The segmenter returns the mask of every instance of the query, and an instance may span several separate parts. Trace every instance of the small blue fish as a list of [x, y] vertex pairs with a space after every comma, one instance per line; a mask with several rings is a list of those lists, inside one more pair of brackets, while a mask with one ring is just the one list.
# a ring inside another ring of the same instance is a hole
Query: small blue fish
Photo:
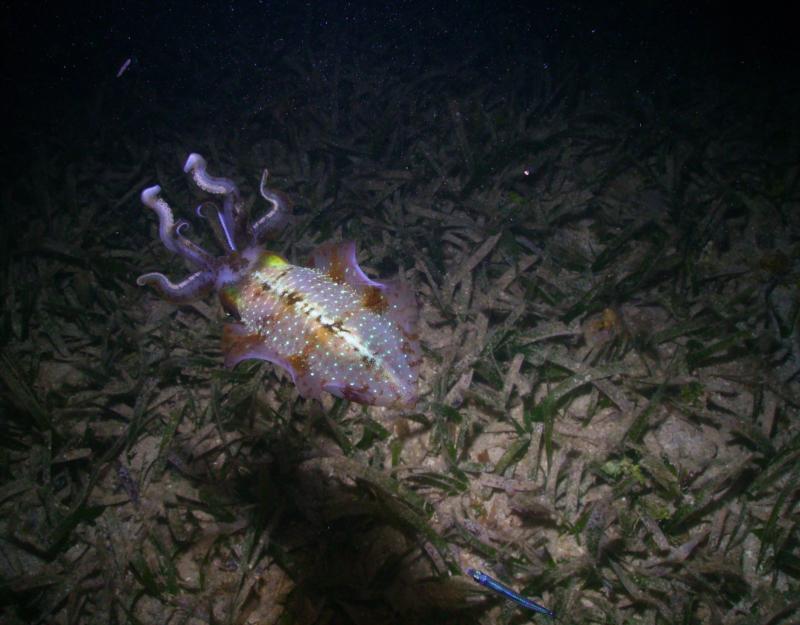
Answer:
[[507, 586], [478, 570], [468, 568], [466, 572], [470, 576], [478, 583], [496, 592], [505, 596], [519, 605], [526, 608], [545, 615], [551, 618], [555, 618], [555, 613], [539, 604], [529, 599], [524, 597]]

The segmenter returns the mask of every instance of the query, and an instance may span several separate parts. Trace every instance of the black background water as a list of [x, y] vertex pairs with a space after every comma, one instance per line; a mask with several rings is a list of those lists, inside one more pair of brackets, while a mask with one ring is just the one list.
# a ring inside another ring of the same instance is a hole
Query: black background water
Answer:
[[[374, 62], [421, 72], [444, 65], [457, 74], [461, 59], [480, 67], [483, 80], [489, 85], [520, 66], [535, 63], [555, 65], [566, 55], [583, 60], [584, 79], [609, 88], [669, 92], [706, 79], [789, 89], [797, 82], [797, 57], [793, 22], [779, 4], [750, 3], [736, 8], [727, 3], [619, 2], [567, 3], [545, 2], [262, 2], [68, 3], [12, 4], [3, 10], [2, 117], [9, 147], [40, 132], [57, 133], [64, 111], [89, 110], [100, 91], [106, 100], [102, 119], [79, 118], [90, 134], [96, 124], [123, 124], [141, 108], [141, 97], [174, 110], [173, 123], [184, 123], [194, 102], [210, 102], [219, 114], [206, 114], [205, 125], [233, 123], [238, 100], [249, 101], [264, 95], [277, 83], [275, 58], [301, 50], [325, 71], [334, 52], [341, 63]], [[221, 92], [213, 81], [222, 74], [238, 78], [240, 91]], [[120, 78], [115, 75], [128, 58], [133, 61]], [[5, 155], [24, 168], [12, 147]]]

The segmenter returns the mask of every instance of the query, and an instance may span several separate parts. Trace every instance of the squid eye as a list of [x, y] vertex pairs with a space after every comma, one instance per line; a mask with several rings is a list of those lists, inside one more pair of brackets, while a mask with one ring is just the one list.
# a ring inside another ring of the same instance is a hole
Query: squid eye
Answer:
[[224, 310], [238, 321], [242, 320], [240, 314], [236, 301], [237, 299], [236, 294], [234, 289], [230, 287], [224, 287], [219, 292], [219, 299]]

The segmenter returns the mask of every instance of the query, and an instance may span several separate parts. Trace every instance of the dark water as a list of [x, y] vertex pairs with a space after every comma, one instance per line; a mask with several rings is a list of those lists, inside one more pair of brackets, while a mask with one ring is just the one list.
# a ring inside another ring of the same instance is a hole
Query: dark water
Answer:
[[[533, 67], [545, 66], [557, 74], [567, 61], [578, 63], [579, 80], [610, 97], [635, 98], [639, 92], [658, 94], [667, 103], [706, 82], [720, 81], [754, 89], [789, 89], [797, 80], [791, 65], [798, 60], [790, 19], [775, 6], [755, 5], [734, 9], [723, 3], [622, 2], [594, 3], [521, 2], [396, 2], [387, 4], [343, 2], [121, 3], [113, 7], [106, 3], [48, 4], [33, 10], [18, 3], [4, 10], [3, 41], [2, 112], [8, 130], [21, 139], [41, 133], [57, 134], [65, 113], [88, 134], [101, 132], [109, 138], [164, 124], [174, 128], [238, 126], [248, 107], [268, 106], [271, 99], [288, 96], [296, 85], [286, 79], [281, 60], [299, 54], [324, 76], [334, 71], [335, 65], [380, 68], [389, 76], [410, 77], [432, 70], [443, 71], [439, 86], [445, 92], [463, 79], [489, 88], [506, 80], [522, 80]], [[153, 108], [167, 110], [164, 120], [147, 119], [145, 112]], [[117, 78], [117, 71], [130, 59], [127, 71]]]

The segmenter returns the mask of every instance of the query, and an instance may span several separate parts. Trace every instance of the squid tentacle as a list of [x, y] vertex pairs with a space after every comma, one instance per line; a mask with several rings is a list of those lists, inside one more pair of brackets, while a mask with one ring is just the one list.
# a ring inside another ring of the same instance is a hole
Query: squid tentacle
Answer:
[[[235, 233], [231, 232], [228, 227], [222, 211], [217, 204], [211, 201], [207, 201], [200, 204], [195, 210], [197, 215], [207, 220], [217, 241], [227, 253], [233, 252], [237, 250]], [[213, 212], [214, 218], [204, 213], [204, 209], [208, 206]]]
[[159, 223], [159, 237], [164, 245], [171, 251], [180, 255], [195, 265], [201, 267], [208, 267], [214, 263], [214, 257], [184, 236], [181, 232], [188, 224], [184, 221], [175, 221], [170, 207], [164, 199], [160, 197], [161, 187], [156, 185], [144, 190], [141, 194], [141, 201], [158, 215]]
[[136, 281], [139, 286], [144, 286], [148, 285], [156, 289], [161, 297], [174, 303], [186, 303], [191, 302], [206, 295], [214, 286], [214, 276], [212, 272], [206, 271], [201, 271], [191, 275], [177, 284], [170, 281], [164, 274], [156, 272], [144, 274], [138, 277]]
[[177, 245], [174, 239], [175, 223], [171, 209], [167, 202], [160, 196], [161, 188], [158, 184], [143, 190], [140, 197], [143, 204], [149, 207], [157, 214], [159, 221], [159, 237], [166, 248], [174, 252], [178, 252]]
[[179, 244], [178, 246], [180, 254], [195, 265], [199, 267], [208, 268], [213, 266], [216, 262], [215, 257], [200, 246], [189, 239], [181, 232], [191, 225], [184, 220], [179, 220], [175, 226], [175, 238]]
[[189, 155], [184, 166], [184, 172], [191, 174], [196, 185], [207, 192], [216, 195], [233, 195], [238, 198], [240, 194], [234, 182], [227, 178], [211, 176], [207, 171], [207, 161], [200, 155], [195, 152]]
[[243, 210], [243, 203], [232, 200], [231, 196], [228, 195], [223, 198], [223, 209], [217, 211], [218, 218], [226, 239], [225, 247], [230, 247], [232, 251], [236, 251], [241, 244], [246, 243], [243, 237], [246, 227], [246, 215]]
[[248, 220], [240, 193], [234, 182], [228, 179], [209, 175], [205, 158], [193, 152], [188, 158], [184, 168], [199, 188], [211, 194], [220, 196], [221, 206], [215, 201], [205, 201], [196, 208], [196, 214], [208, 221], [225, 252], [224, 256], [216, 257], [186, 236], [186, 229], [191, 225], [184, 220], [176, 220], [169, 204], [160, 196], [162, 189], [157, 185], [145, 189], [141, 194], [141, 201], [156, 213], [159, 221], [159, 237], [166, 248], [184, 258], [200, 270], [178, 283], [173, 283], [163, 273], [155, 272], [144, 274], [136, 280], [140, 286], [151, 286], [165, 299], [178, 303], [194, 301], [210, 292], [219, 281], [234, 276], [252, 259], [238, 254], [240, 248], [256, 246], [264, 241], [270, 231], [277, 229], [288, 216], [290, 201], [283, 193], [267, 188], [268, 170], [264, 169], [260, 184], [260, 193], [271, 205], [271, 210], [251, 224]]
[[246, 229], [246, 215], [238, 188], [232, 180], [226, 178], [211, 176], [207, 171], [207, 161], [197, 153], [191, 153], [184, 166], [184, 171], [191, 174], [193, 180], [199, 188], [209, 193], [223, 196], [223, 208], [219, 215], [227, 240], [226, 245], [230, 244], [232, 250], [236, 250], [243, 242], [242, 237]]
[[288, 198], [282, 193], [275, 190], [269, 189], [266, 185], [269, 174], [268, 169], [264, 169], [259, 188], [261, 196], [272, 205], [271, 210], [265, 215], [256, 220], [250, 227], [251, 237], [255, 243], [263, 243], [266, 236], [271, 230], [278, 229], [287, 217], [289, 204]]

